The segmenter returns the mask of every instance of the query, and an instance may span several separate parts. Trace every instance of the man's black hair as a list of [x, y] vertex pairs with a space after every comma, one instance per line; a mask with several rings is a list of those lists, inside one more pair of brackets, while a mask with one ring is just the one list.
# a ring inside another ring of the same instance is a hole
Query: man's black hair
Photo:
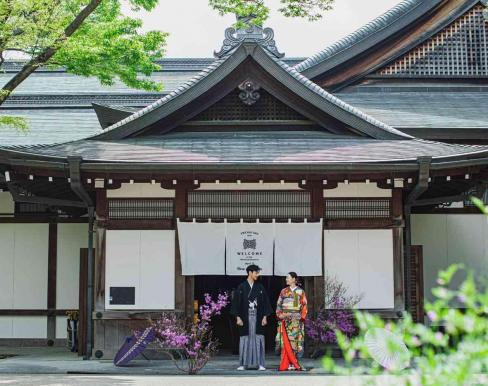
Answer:
[[246, 271], [249, 276], [250, 271], [251, 272], [257, 272], [261, 271], [261, 268], [258, 266], [254, 264], [250, 264], [252, 265], [247, 266]]

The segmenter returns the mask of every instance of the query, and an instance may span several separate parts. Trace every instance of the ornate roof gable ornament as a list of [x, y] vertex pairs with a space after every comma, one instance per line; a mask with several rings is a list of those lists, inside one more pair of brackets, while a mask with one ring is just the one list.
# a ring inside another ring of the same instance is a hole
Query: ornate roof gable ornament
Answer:
[[276, 46], [276, 43], [274, 39], [274, 31], [270, 28], [263, 28], [251, 23], [253, 16], [247, 17], [238, 17], [238, 21], [247, 27], [238, 29], [232, 27], [225, 29], [225, 36], [220, 51], [214, 53], [215, 57], [220, 58], [227, 54], [238, 46], [244, 42], [254, 42], [260, 45], [277, 58], [282, 58], [285, 54], [279, 52]]
[[239, 99], [245, 104], [249, 106], [253, 105], [255, 103], [259, 100], [260, 96], [259, 89], [260, 91], [260, 86], [253, 81], [249, 79], [247, 79], [238, 86], [239, 90], [241, 90], [239, 94]]

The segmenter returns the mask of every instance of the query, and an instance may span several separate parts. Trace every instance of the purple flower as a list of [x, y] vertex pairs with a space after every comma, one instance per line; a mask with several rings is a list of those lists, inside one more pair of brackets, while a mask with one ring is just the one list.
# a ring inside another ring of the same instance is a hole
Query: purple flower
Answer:
[[437, 313], [436, 313], [433, 311], [428, 311], [427, 314], [428, 318], [432, 321], [436, 321], [437, 319]]
[[187, 364], [187, 372], [190, 374], [195, 374], [204, 367], [211, 356], [217, 349], [218, 345], [216, 340], [212, 338], [211, 323], [212, 317], [220, 314], [221, 310], [229, 304], [229, 298], [227, 293], [218, 294], [216, 301], [209, 294], [205, 294], [204, 299], [204, 304], [199, 308], [200, 314], [197, 323], [187, 323], [184, 318], [179, 317], [173, 313], [168, 313], [164, 314], [157, 320], [151, 323], [155, 328], [157, 341], [164, 350], [171, 354], [171, 349], [178, 348], [183, 350]]

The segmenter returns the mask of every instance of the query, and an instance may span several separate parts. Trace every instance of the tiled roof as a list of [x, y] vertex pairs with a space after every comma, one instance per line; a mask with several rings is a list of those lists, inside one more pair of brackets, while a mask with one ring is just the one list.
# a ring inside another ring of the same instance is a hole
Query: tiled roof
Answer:
[[5, 113], [26, 118], [30, 130], [26, 133], [21, 133], [12, 128], [1, 127], [0, 142], [1, 146], [10, 145], [50, 144], [77, 140], [101, 132], [101, 128], [96, 115], [93, 109], [82, 109], [65, 108], [61, 109], [31, 109], [27, 110], [23, 109], [19, 110], [0, 110], [0, 115]]
[[448, 129], [453, 128], [464, 129], [475, 128], [488, 129], [488, 116], [487, 112], [488, 100], [488, 89], [483, 91], [456, 91], [452, 90], [426, 91], [412, 89], [411, 91], [392, 90], [382, 91], [344, 92], [337, 94], [341, 99], [383, 121], [399, 129], [408, 128], [433, 128]]
[[302, 72], [320, 63], [324, 62], [341, 53], [350, 50], [366, 40], [378, 35], [378, 39], [374, 39], [373, 43], [379, 41], [383, 38], [382, 32], [395, 24], [399, 25], [395, 28], [398, 30], [417, 18], [417, 17], [443, 0], [404, 0], [386, 12], [350, 34], [329, 46], [322, 51], [312, 56], [295, 66], [297, 71]]
[[413, 161], [422, 156], [431, 156], [435, 160], [445, 158], [465, 156], [477, 153], [488, 153], [488, 147], [450, 144], [419, 140], [378, 140], [339, 136], [318, 132], [303, 131], [265, 132], [238, 132], [170, 133], [160, 137], [146, 137], [107, 141], [83, 140], [59, 145], [43, 146], [12, 147], [11, 150], [36, 156], [54, 157], [63, 159], [68, 156], [81, 155], [85, 161], [126, 162], [137, 163], [142, 162], [168, 164], [229, 164], [233, 165], [288, 164], [364, 163], [379, 162], [383, 163]]
[[[411, 137], [376, 119], [364, 113], [329, 93], [288, 65], [263, 49], [262, 51], [275, 63], [283, 70], [310, 91], [314, 93], [316, 97], [320, 98], [332, 104], [342, 111], [338, 115], [350, 114], [361, 121], [377, 128], [386, 136], [395, 136], [398, 138], [411, 138]], [[181, 96], [201, 82], [231, 58], [238, 49], [237, 47], [236, 50], [232, 51], [226, 56], [224, 56], [213, 63], [204, 70], [187, 82], [182, 85], [172, 92], [153, 103], [133, 114], [108, 127], [102, 135], [105, 139], [106, 133], [125, 127], [133, 122], [150, 113], [160, 108], [176, 98]], [[357, 130], [362, 131], [358, 124]]]

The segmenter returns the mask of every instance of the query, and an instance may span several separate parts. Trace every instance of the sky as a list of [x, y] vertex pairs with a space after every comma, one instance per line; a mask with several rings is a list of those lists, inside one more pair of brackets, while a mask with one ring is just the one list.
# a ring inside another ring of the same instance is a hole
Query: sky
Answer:
[[[312, 55], [365, 24], [369, 21], [396, 5], [401, 0], [335, 0], [334, 10], [329, 11], [320, 21], [312, 22], [301, 19], [292, 19], [281, 16], [276, 10], [279, 6], [279, 0], [267, 0], [268, 4], [273, 10], [265, 26], [273, 28], [278, 49], [289, 57], [304, 57]], [[207, 0], [160, 0], [158, 7], [150, 13], [140, 13], [140, 17], [144, 20], [144, 30], [161, 30], [169, 33], [166, 57], [211, 57], [214, 51], [220, 48], [224, 35], [224, 30], [235, 22], [234, 17], [230, 15], [223, 17], [209, 7]]]

